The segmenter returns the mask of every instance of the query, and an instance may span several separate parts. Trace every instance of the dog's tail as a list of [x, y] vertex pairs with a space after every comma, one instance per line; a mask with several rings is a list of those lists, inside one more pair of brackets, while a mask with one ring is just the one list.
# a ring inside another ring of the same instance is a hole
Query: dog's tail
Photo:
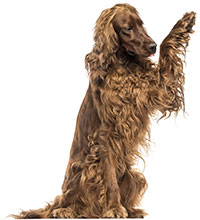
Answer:
[[44, 209], [31, 210], [27, 211], [23, 211], [18, 215], [9, 215], [9, 217], [12, 217], [16, 219], [34, 219], [45, 218], [49, 218], [49, 212], [47, 208], [46, 210], [46, 206]]
[[37, 210], [20, 211], [22, 212], [18, 215], [10, 215], [7, 217], [11, 217], [17, 219], [37, 219], [44, 218], [42, 219], [50, 218], [54, 218], [53, 214], [53, 210], [57, 209], [58, 206], [59, 208], [59, 202], [60, 200], [58, 195], [52, 204], [50, 204], [48, 203], [45, 208], [35, 209]]

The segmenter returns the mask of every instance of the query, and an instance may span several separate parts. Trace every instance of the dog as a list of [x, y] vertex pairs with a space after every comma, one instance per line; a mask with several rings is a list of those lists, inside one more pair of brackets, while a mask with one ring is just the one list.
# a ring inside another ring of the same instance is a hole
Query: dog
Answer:
[[62, 195], [56, 197], [54, 202], [39, 210], [22, 211], [20, 215], [15, 215], [14, 218], [143, 218], [146, 214], [144, 210], [137, 208], [147, 187], [147, 183], [143, 174], [138, 171], [136, 167], [138, 158], [142, 157], [140, 149], [149, 147], [150, 123], [151, 118], [158, 110], [164, 118], [168, 117], [173, 113], [177, 114], [181, 110], [185, 110], [184, 97], [184, 84], [185, 76], [183, 72], [183, 61], [190, 38], [190, 34], [194, 32], [192, 28], [195, 23], [195, 12], [186, 13], [175, 25], [160, 46], [160, 53], [158, 64], [153, 63], [150, 57], [155, 54], [157, 46], [145, 29], [136, 8], [128, 4], [118, 4], [103, 11], [97, 21], [94, 32], [94, 46], [91, 52], [85, 56], [85, 65], [89, 75], [89, 86], [79, 112], [68, 164], [62, 188]]

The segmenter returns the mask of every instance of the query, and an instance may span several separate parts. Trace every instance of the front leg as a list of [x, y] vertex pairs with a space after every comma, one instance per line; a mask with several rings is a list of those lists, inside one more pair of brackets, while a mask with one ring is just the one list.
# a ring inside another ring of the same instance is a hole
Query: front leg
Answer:
[[[183, 17], [183, 18], [178, 21], [172, 29], [168, 36], [164, 39], [160, 47], [159, 67], [159, 71], [161, 75], [167, 74], [171, 76], [172, 75], [178, 79], [178, 77], [182, 74], [183, 62], [181, 55], [185, 56], [186, 50], [187, 47], [190, 39], [190, 34], [194, 32], [192, 28], [195, 23], [196, 14], [193, 12], [189, 13], [186, 13]], [[172, 81], [175, 79], [169, 78], [168, 81]]]
[[114, 160], [112, 156], [112, 152], [111, 149], [107, 155], [107, 157], [104, 162], [105, 181], [107, 190], [107, 209], [103, 216], [103, 218], [124, 218], [128, 217], [128, 214], [126, 209], [122, 206], [121, 202], [121, 198], [120, 191], [117, 179], [116, 170], [117, 168], [115, 164]]
[[195, 23], [196, 14], [193, 12], [190, 13], [186, 13], [183, 18], [178, 21], [172, 29], [168, 36], [164, 39], [160, 47], [160, 55], [159, 59], [157, 72], [159, 73], [159, 83], [150, 89], [150, 99], [152, 104], [154, 108], [161, 111], [164, 118], [169, 112], [169, 116], [173, 112], [178, 113], [179, 110], [182, 109], [184, 110], [185, 105], [184, 104], [184, 84], [185, 76], [183, 72], [183, 65], [186, 51], [190, 38], [190, 34], [194, 32], [192, 28]]

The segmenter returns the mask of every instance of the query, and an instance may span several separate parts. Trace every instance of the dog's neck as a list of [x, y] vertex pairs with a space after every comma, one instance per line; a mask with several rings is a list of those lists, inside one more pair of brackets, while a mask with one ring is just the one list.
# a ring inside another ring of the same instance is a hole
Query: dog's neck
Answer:
[[131, 55], [127, 53], [125, 49], [121, 48], [123, 49], [118, 50], [116, 56], [118, 59], [118, 65], [123, 65], [129, 67], [137, 66], [143, 69], [147, 70], [147, 67], [149, 70], [153, 70], [152, 69], [155, 65], [151, 60], [150, 58], [141, 56], [139, 55]]

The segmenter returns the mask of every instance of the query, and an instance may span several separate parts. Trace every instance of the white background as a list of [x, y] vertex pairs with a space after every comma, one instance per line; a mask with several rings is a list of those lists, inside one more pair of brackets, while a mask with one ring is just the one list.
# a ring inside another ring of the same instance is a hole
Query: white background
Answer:
[[[45, 207], [45, 202], [52, 201], [56, 195], [60, 194], [68, 159], [78, 111], [88, 85], [88, 77], [84, 65], [84, 56], [91, 51], [93, 44], [93, 29], [96, 21], [102, 10], [125, 1], [105, 0], [75, 0], [71, 1], [63, 0], [16, 0], [0, 0], [0, 7], [0, 219], [12, 213], [18, 213], [20, 208], [25, 209]], [[198, 16], [195, 28], [196, 32], [191, 39], [186, 58], [187, 64], [185, 69], [186, 75], [185, 95], [186, 101], [186, 110], [188, 114], [185, 118], [181, 112], [176, 120], [174, 118], [163, 120], [158, 123], [152, 121], [152, 140], [151, 151], [146, 159], [146, 166], [144, 173], [149, 183], [149, 187], [142, 202], [142, 206], [149, 214], [148, 219], [199, 219], [200, 189], [199, 169], [200, 165], [200, 71], [200, 21]], [[147, 29], [149, 34], [159, 45], [179, 18], [187, 11], [196, 11], [200, 16], [200, 3], [196, 0], [170, 0], [166, 1], [154, 0], [149, 1], [141, 0], [129, 1], [125, 2], [132, 4], [138, 9]], [[157, 60], [159, 52], [155, 58]]]

